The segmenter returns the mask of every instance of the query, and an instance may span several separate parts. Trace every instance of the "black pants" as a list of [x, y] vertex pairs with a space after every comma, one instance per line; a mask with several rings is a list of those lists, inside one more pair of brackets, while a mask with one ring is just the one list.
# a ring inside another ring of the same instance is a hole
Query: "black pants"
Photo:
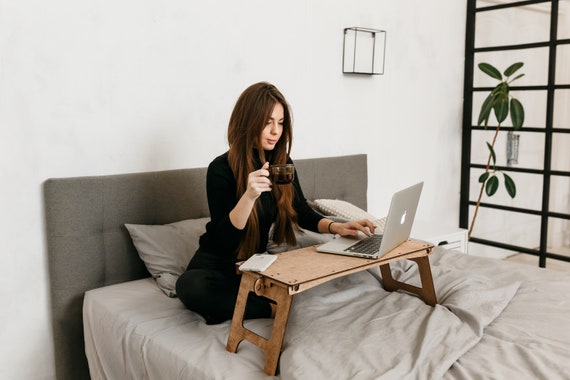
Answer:
[[[211, 268], [207, 265], [201, 265], [211, 260], [199, 256], [200, 250], [189, 265], [187, 270], [180, 276], [176, 284], [177, 296], [187, 308], [202, 315], [205, 319], [207, 324], [216, 324], [221, 323], [232, 318], [238, 293], [241, 277], [237, 274], [233, 265], [222, 268]], [[269, 318], [271, 314], [270, 300], [262, 297], [249, 293], [244, 319]]]

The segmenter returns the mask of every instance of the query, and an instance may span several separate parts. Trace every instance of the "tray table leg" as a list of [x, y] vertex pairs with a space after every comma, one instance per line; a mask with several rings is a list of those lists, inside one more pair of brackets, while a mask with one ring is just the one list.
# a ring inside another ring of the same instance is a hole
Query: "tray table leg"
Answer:
[[227, 345], [227, 351], [235, 353], [237, 350], [239, 344], [246, 336], [246, 330], [243, 324], [248, 295], [253, 289], [254, 284], [257, 279], [261, 277], [260, 275], [255, 275], [249, 272], [243, 274], [241, 280], [233, 316], [231, 322]]
[[[244, 339], [258, 346], [264, 352], [265, 360], [265, 365], [264, 370], [267, 375], [275, 375], [283, 341], [291, 305], [292, 297], [288, 292], [286, 287], [276, 285], [271, 280], [253, 272], [243, 272], [233, 317], [231, 323], [226, 349], [230, 352], [237, 352], [238, 345]], [[247, 299], [250, 292], [255, 292], [258, 296], [263, 296], [276, 302], [276, 312], [270, 338], [267, 339], [244, 327], [243, 323]]]
[[264, 349], [265, 357], [265, 372], [269, 375], [275, 375], [282, 346], [291, 305], [292, 301], [292, 297], [285, 288], [278, 287], [279, 291], [277, 291], [273, 299], [277, 304], [274, 322], [270, 338], [266, 342]]
[[393, 279], [389, 263], [380, 266], [384, 288], [389, 291], [394, 291], [400, 289], [417, 295], [427, 304], [431, 306], [435, 306], [437, 302], [429, 260], [429, 257], [427, 255], [416, 258], [409, 258], [418, 264], [419, 273], [422, 287], [418, 287]]

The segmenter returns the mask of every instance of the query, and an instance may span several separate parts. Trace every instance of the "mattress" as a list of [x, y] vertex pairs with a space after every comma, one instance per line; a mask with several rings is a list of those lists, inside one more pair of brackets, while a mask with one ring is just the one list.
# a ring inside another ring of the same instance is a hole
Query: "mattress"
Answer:
[[[86, 353], [92, 379], [305, 379], [429, 379], [524, 378], [563, 379], [569, 374], [570, 331], [567, 327], [570, 320], [570, 274], [469, 255], [436, 247], [430, 259], [439, 304], [432, 308], [415, 296], [402, 292], [388, 292], [384, 290], [377, 270], [360, 272], [334, 280], [294, 296], [277, 375], [273, 377], [265, 376], [263, 351], [244, 340], [235, 354], [225, 351], [230, 321], [217, 325], [206, 325], [200, 316], [184, 308], [179, 300], [165, 296], [151, 278], [128, 282], [88, 291], [85, 296], [83, 310]], [[403, 261], [392, 265], [393, 278], [418, 284], [417, 267], [413, 262]], [[246, 326], [264, 337], [270, 335], [273, 319], [246, 320]]]

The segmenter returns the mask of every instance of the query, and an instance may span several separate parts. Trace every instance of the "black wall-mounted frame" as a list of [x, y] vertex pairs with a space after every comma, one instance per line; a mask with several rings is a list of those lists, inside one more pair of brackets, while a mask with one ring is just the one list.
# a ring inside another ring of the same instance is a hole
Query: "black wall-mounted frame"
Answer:
[[383, 30], [357, 27], [344, 28], [343, 39], [343, 51], [342, 68], [344, 74], [382, 75], [384, 73], [385, 59], [386, 36], [387, 32]]
[[[484, 127], [473, 126], [473, 102], [474, 94], [481, 91], [488, 92], [492, 88], [474, 87], [475, 58], [476, 53], [505, 52], [509, 51], [542, 48], [548, 49], [548, 65], [543, 69], [547, 71], [547, 83], [543, 85], [511, 87], [518, 92], [546, 90], [546, 116], [543, 127], [536, 125], [525, 125], [522, 131], [544, 136], [544, 147], [543, 168], [531, 168], [505, 166], [498, 168], [507, 173], [511, 172], [526, 173], [541, 176], [542, 186], [541, 209], [516, 207], [492, 203], [481, 203], [480, 207], [519, 214], [535, 215], [540, 217], [540, 228], [539, 247], [531, 248], [518, 245], [516, 241], [506, 243], [482, 238], [472, 235], [471, 242], [490, 246], [515, 252], [537, 256], [539, 267], [546, 267], [546, 259], [555, 259], [570, 262], [569, 256], [549, 251], [548, 242], [549, 217], [570, 220], [570, 214], [562, 212], [554, 212], [549, 209], [552, 179], [556, 177], [570, 178], [570, 170], [552, 170], [552, 154], [553, 142], [556, 137], [570, 134], [570, 125], [554, 127], [553, 122], [556, 91], [570, 89], [570, 84], [556, 83], [557, 48], [570, 44], [570, 39], [559, 39], [557, 33], [558, 28], [559, 0], [535, 1], [523, 1], [487, 6], [477, 7], [477, 0], [468, 0], [467, 13], [463, 119], [462, 140], [462, 159], [460, 213], [460, 227], [468, 228], [470, 221], [470, 208], [476, 205], [475, 199], [470, 199], [470, 181], [474, 170], [485, 169], [485, 165], [473, 163], [471, 157], [471, 147], [473, 132], [484, 130]], [[545, 41], [513, 45], [482, 47], [476, 47], [476, 17], [483, 12], [492, 12], [509, 8], [528, 6], [541, 3], [550, 3], [550, 25], [549, 40]], [[514, 128], [504, 127], [501, 133], [507, 133]]]

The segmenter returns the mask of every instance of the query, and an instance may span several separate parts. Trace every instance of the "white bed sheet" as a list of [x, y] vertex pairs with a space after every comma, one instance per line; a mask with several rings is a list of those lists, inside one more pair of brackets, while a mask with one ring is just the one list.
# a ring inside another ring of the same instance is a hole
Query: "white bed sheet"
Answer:
[[[568, 330], [570, 274], [474, 257], [437, 248], [430, 258], [439, 304], [434, 309], [413, 296], [398, 292], [385, 292], [372, 272], [363, 272], [338, 279], [295, 296], [289, 320], [277, 378], [284, 379], [425, 379], [526, 378], [561, 378], [569, 373], [570, 334]], [[245, 341], [240, 344], [237, 355], [225, 350], [230, 322], [212, 326], [205, 325], [202, 318], [185, 309], [178, 300], [169, 298], [160, 292], [153, 279], [149, 278], [88, 291], [84, 303], [85, 343], [92, 379], [265, 379], [263, 354], [258, 348]], [[417, 281], [417, 267], [408, 261], [393, 265], [393, 276], [398, 280]], [[246, 320], [248, 327], [267, 337], [271, 328], [272, 319]]]

